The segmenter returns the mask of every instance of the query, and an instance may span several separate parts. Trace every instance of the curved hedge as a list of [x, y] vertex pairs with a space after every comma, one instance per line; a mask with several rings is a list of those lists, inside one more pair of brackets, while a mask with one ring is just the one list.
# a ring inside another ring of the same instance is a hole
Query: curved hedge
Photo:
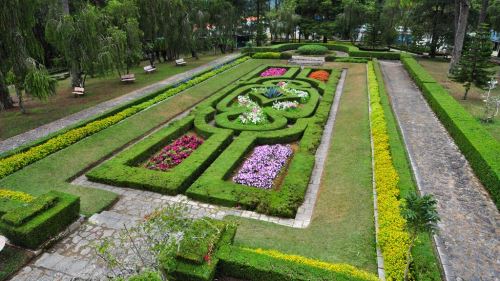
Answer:
[[500, 209], [500, 142], [493, 138], [485, 128], [481, 126], [475, 118], [471, 115], [438, 83], [423, 69], [413, 57], [406, 55], [402, 57], [403, 64], [422, 91], [424, 96], [432, 109], [436, 114], [466, 158], [470, 164], [478, 178], [489, 192], [498, 209]]
[[325, 54], [328, 52], [328, 48], [322, 45], [304, 45], [297, 48], [297, 52], [302, 55], [320, 55]]

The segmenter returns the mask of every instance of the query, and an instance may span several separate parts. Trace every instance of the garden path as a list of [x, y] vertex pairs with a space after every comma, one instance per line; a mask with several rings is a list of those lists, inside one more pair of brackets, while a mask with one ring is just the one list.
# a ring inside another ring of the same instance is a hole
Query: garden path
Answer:
[[419, 190], [423, 194], [433, 194], [438, 201], [438, 211], [440, 215], [439, 232], [434, 238], [447, 280], [500, 280], [500, 215], [495, 205], [482, 185], [474, 174], [469, 164], [443, 126], [433, 112], [401, 63], [392, 61], [380, 61], [381, 67], [389, 96], [406, 145]]
[[127, 103], [152, 93], [166, 87], [166, 86], [175, 84], [184, 80], [198, 73], [211, 68], [217, 65], [225, 63], [234, 59], [241, 54], [235, 53], [214, 60], [206, 64], [176, 75], [170, 77], [166, 79], [131, 92], [127, 94], [99, 104], [52, 122], [26, 132], [1, 141], [0, 142], [0, 153], [8, 151], [24, 145], [82, 121], [96, 115], [101, 114], [113, 108]]
[[[230, 215], [267, 221], [290, 227], [301, 228], [307, 227], [310, 223], [318, 193], [324, 166], [333, 133], [333, 128], [341, 97], [347, 70], [344, 70], [338, 84], [328, 120], [325, 126], [320, 145], [316, 153], [316, 162], [303, 204], [299, 208], [296, 217], [292, 219], [286, 219], [269, 216], [250, 211], [211, 205], [191, 200], [184, 195], [168, 196], [148, 191], [117, 187], [89, 181], [84, 174], [71, 182], [76, 185], [104, 189], [119, 194], [119, 200], [108, 210], [92, 216], [76, 230], [56, 244], [38, 258], [26, 266], [12, 278], [12, 281], [67, 280], [107, 280], [102, 265], [92, 246], [109, 237], [117, 238], [120, 230], [125, 226], [131, 227], [156, 209], [175, 203], [180, 203], [185, 205], [189, 214], [193, 217], [207, 216], [220, 219]], [[187, 115], [190, 111], [186, 111], [173, 120], [181, 118]]]

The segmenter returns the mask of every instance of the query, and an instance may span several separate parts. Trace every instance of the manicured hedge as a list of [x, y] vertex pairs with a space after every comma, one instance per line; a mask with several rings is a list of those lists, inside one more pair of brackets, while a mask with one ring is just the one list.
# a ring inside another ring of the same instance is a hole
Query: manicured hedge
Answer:
[[355, 267], [343, 264], [331, 264], [294, 255], [287, 255], [272, 250], [250, 249], [232, 246], [226, 246], [221, 248], [217, 255], [219, 258], [219, 274], [221, 275], [253, 281], [280, 281], [284, 280], [291, 281], [329, 281], [333, 280], [340, 281], [373, 281], [380, 280], [374, 275], [355, 268]]
[[248, 57], [244, 57], [235, 61], [213, 69], [212, 71], [206, 72], [192, 79], [173, 88], [170, 88], [163, 93], [141, 103], [127, 108], [113, 115], [89, 123], [81, 127], [73, 129], [52, 138], [43, 143], [39, 144], [19, 153], [11, 155], [0, 160], [0, 179], [28, 165], [41, 159], [82, 139], [115, 124], [124, 119], [135, 114], [140, 111], [181, 92], [188, 88], [200, 83], [228, 69], [249, 59]]
[[260, 52], [252, 55], [252, 58], [257, 59], [280, 59], [281, 55], [281, 53], [279, 52]]
[[429, 104], [455, 141], [455, 142], [467, 159], [477, 176], [489, 192], [498, 209], [500, 209], [500, 142], [493, 138], [485, 128], [471, 115], [438, 83], [411, 57], [406, 56], [402, 58], [403, 64], [422, 91]]
[[[0, 232], [7, 237], [10, 241], [16, 245], [33, 249], [37, 248], [47, 240], [61, 232], [79, 216], [80, 201], [78, 197], [64, 193], [54, 191], [50, 191], [39, 200], [35, 199], [32, 203], [38, 204], [40, 201], [44, 202], [50, 198], [57, 198], [53, 205], [45, 209], [34, 212], [30, 203], [24, 207], [27, 211], [23, 209], [14, 209], [4, 215], [0, 220]], [[5, 221], [3, 217], [26, 217], [25, 214], [33, 214], [27, 216], [27, 219], [20, 219], [21, 223], [12, 225], [11, 221]], [[17, 213], [24, 213], [18, 216]]]
[[405, 221], [400, 213], [399, 189], [398, 186], [399, 176], [394, 166], [390, 152], [389, 141], [384, 113], [380, 100], [379, 87], [372, 62], [368, 62], [368, 76], [370, 103], [370, 123], [373, 146], [374, 176], [377, 195], [378, 221], [379, 229], [377, 237], [378, 241], [384, 260], [384, 266], [388, 280], [403, 280], [406, 266], [406, 256], [410, 241], [409, 236], [405, 229]]
[[316, 45], [312, 44], [314, 45], [304, 45], [297, 48], [297, 52], [302, 55], [322, 55], [327, 53], [328, 52], [328, 48], [322, 45]]
[[370, 51], [351, 51], [350, 53], [349, 51], [349, 56], [356, 57], [366, 57], [382, 59], [393, 60], [399, 60], [400, 58], [400, 53], [396, 52], [390, 52]]

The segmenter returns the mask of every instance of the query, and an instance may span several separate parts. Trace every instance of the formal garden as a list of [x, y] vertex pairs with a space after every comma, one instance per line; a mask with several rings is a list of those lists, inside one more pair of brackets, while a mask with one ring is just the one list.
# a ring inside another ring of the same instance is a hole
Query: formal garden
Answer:
[[[419, 3], [394, 7], [384, 1], [332, 3], [312, 1], [193, 1], [168, 1], [116, 0], [91, 3], [60, 1], [43, 5], [37, 2], [23, 13], [32, 14], [37, 21], [23, 22], [21, 8], [31, 0], [5, 4], [0, 16], [12, 15], [13, 22], [0, 20], [0, 31], [13, 30], [26, 35], [42, 26], [44, 41], [35, 33], [20, 41], [15, 32], [0, 33], [0, 63], [0, 137], [0, 280], [177, 280], [182, 281], [353, 280], [495, 280], [499, 277], [500, 167], [498, 65], [494, 64], [486, 21], [495, 27], [500, 2], [486, 0], [486, 18], [469, 20], [477, 25], [473, 34], [461, 34], [458, 22], [452, 40], [441, 30], [421, 30], [415, 12], [440, 22], [453, 15], [452, 4]], [[395, 44], [384, 22], [397, 10], [411, 18], [414, 43]], [[441, 36], [443, 43], [416, 44], [420, 32]], [[441, 54], [448, 43], [456, 46], [460, 36], [462, 53]], [[50, 60], [36, 60], [41, 49]], [[363, 39], [349, 38], [355, 29]], [[64, 71], [48, 71], [61, 65]], [[447, 67], [456, 63], [450, 76]], [[429, 7], [436, 13], [425, 14]]]

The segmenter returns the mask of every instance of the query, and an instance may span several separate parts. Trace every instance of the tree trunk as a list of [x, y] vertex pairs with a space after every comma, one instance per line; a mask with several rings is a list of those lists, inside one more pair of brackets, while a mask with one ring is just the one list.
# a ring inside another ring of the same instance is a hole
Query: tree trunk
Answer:
[[457, 28], [455, 32], [454, 45], [452, 53], [452, 56], [448, 72], [451, 74], [457, 65], [460, 59], [462, 51], [465, 36], [466, 32], [468, 15], [469, 15], [470, 4], [468, 0], [456, 0], [459, 5], [459, 14], [454, 14], [456, 19], [458, 16]]
[[482, 4], [480, 13], [478, 22], [478, 26], [483, 23], [484, 23], [486, 18], [488, 6], [489, 6], [489, 0], [482, 0]]
[[82, 86], [81, 82], [82, 78], [81, 77], [82, 75], [81, 70], [78, 64], [75, 64], [71, 66], [70, 72], [72, 87], [80, 87]]
[[68, 15], [70, 11], [69, 10], [69, 0], [61, 0], [61, 4], [63, 12], [66, 15]]
[[439, 12], [440, 8], [439, 5], [436, 5], [433, 15], [432, 26], [431, 35], [430, 52], [429, 54], [431, 58], [435, 58], [436, 54], [437, 44], [438, 37], [437, 30], [437, 22], [439, 17], [438, 15], [439, 13], [441, 17], [441, 13]]
[[22, 93], [23, 92], [20, 85], [15, 85], [15, 88], [16, 94], [18, 98], [19, 102], [19, 106], [23, 114], [26, 114], [26, 110], [24, 106], [23, 98]]
[[0, 70], [0, 110], [3, 110], [13, 108], [13, 102], [10, 96], [8, 87], [7, 87], [6, 83], [5, 78], [2, 72]]
[[467, 96], [469, 91], [471, 87], [471, 82], [466, 82], [464, 86], [465, 87], [465, 91], [464, 95], [462, 99], [465, 100], [467, 99]]

